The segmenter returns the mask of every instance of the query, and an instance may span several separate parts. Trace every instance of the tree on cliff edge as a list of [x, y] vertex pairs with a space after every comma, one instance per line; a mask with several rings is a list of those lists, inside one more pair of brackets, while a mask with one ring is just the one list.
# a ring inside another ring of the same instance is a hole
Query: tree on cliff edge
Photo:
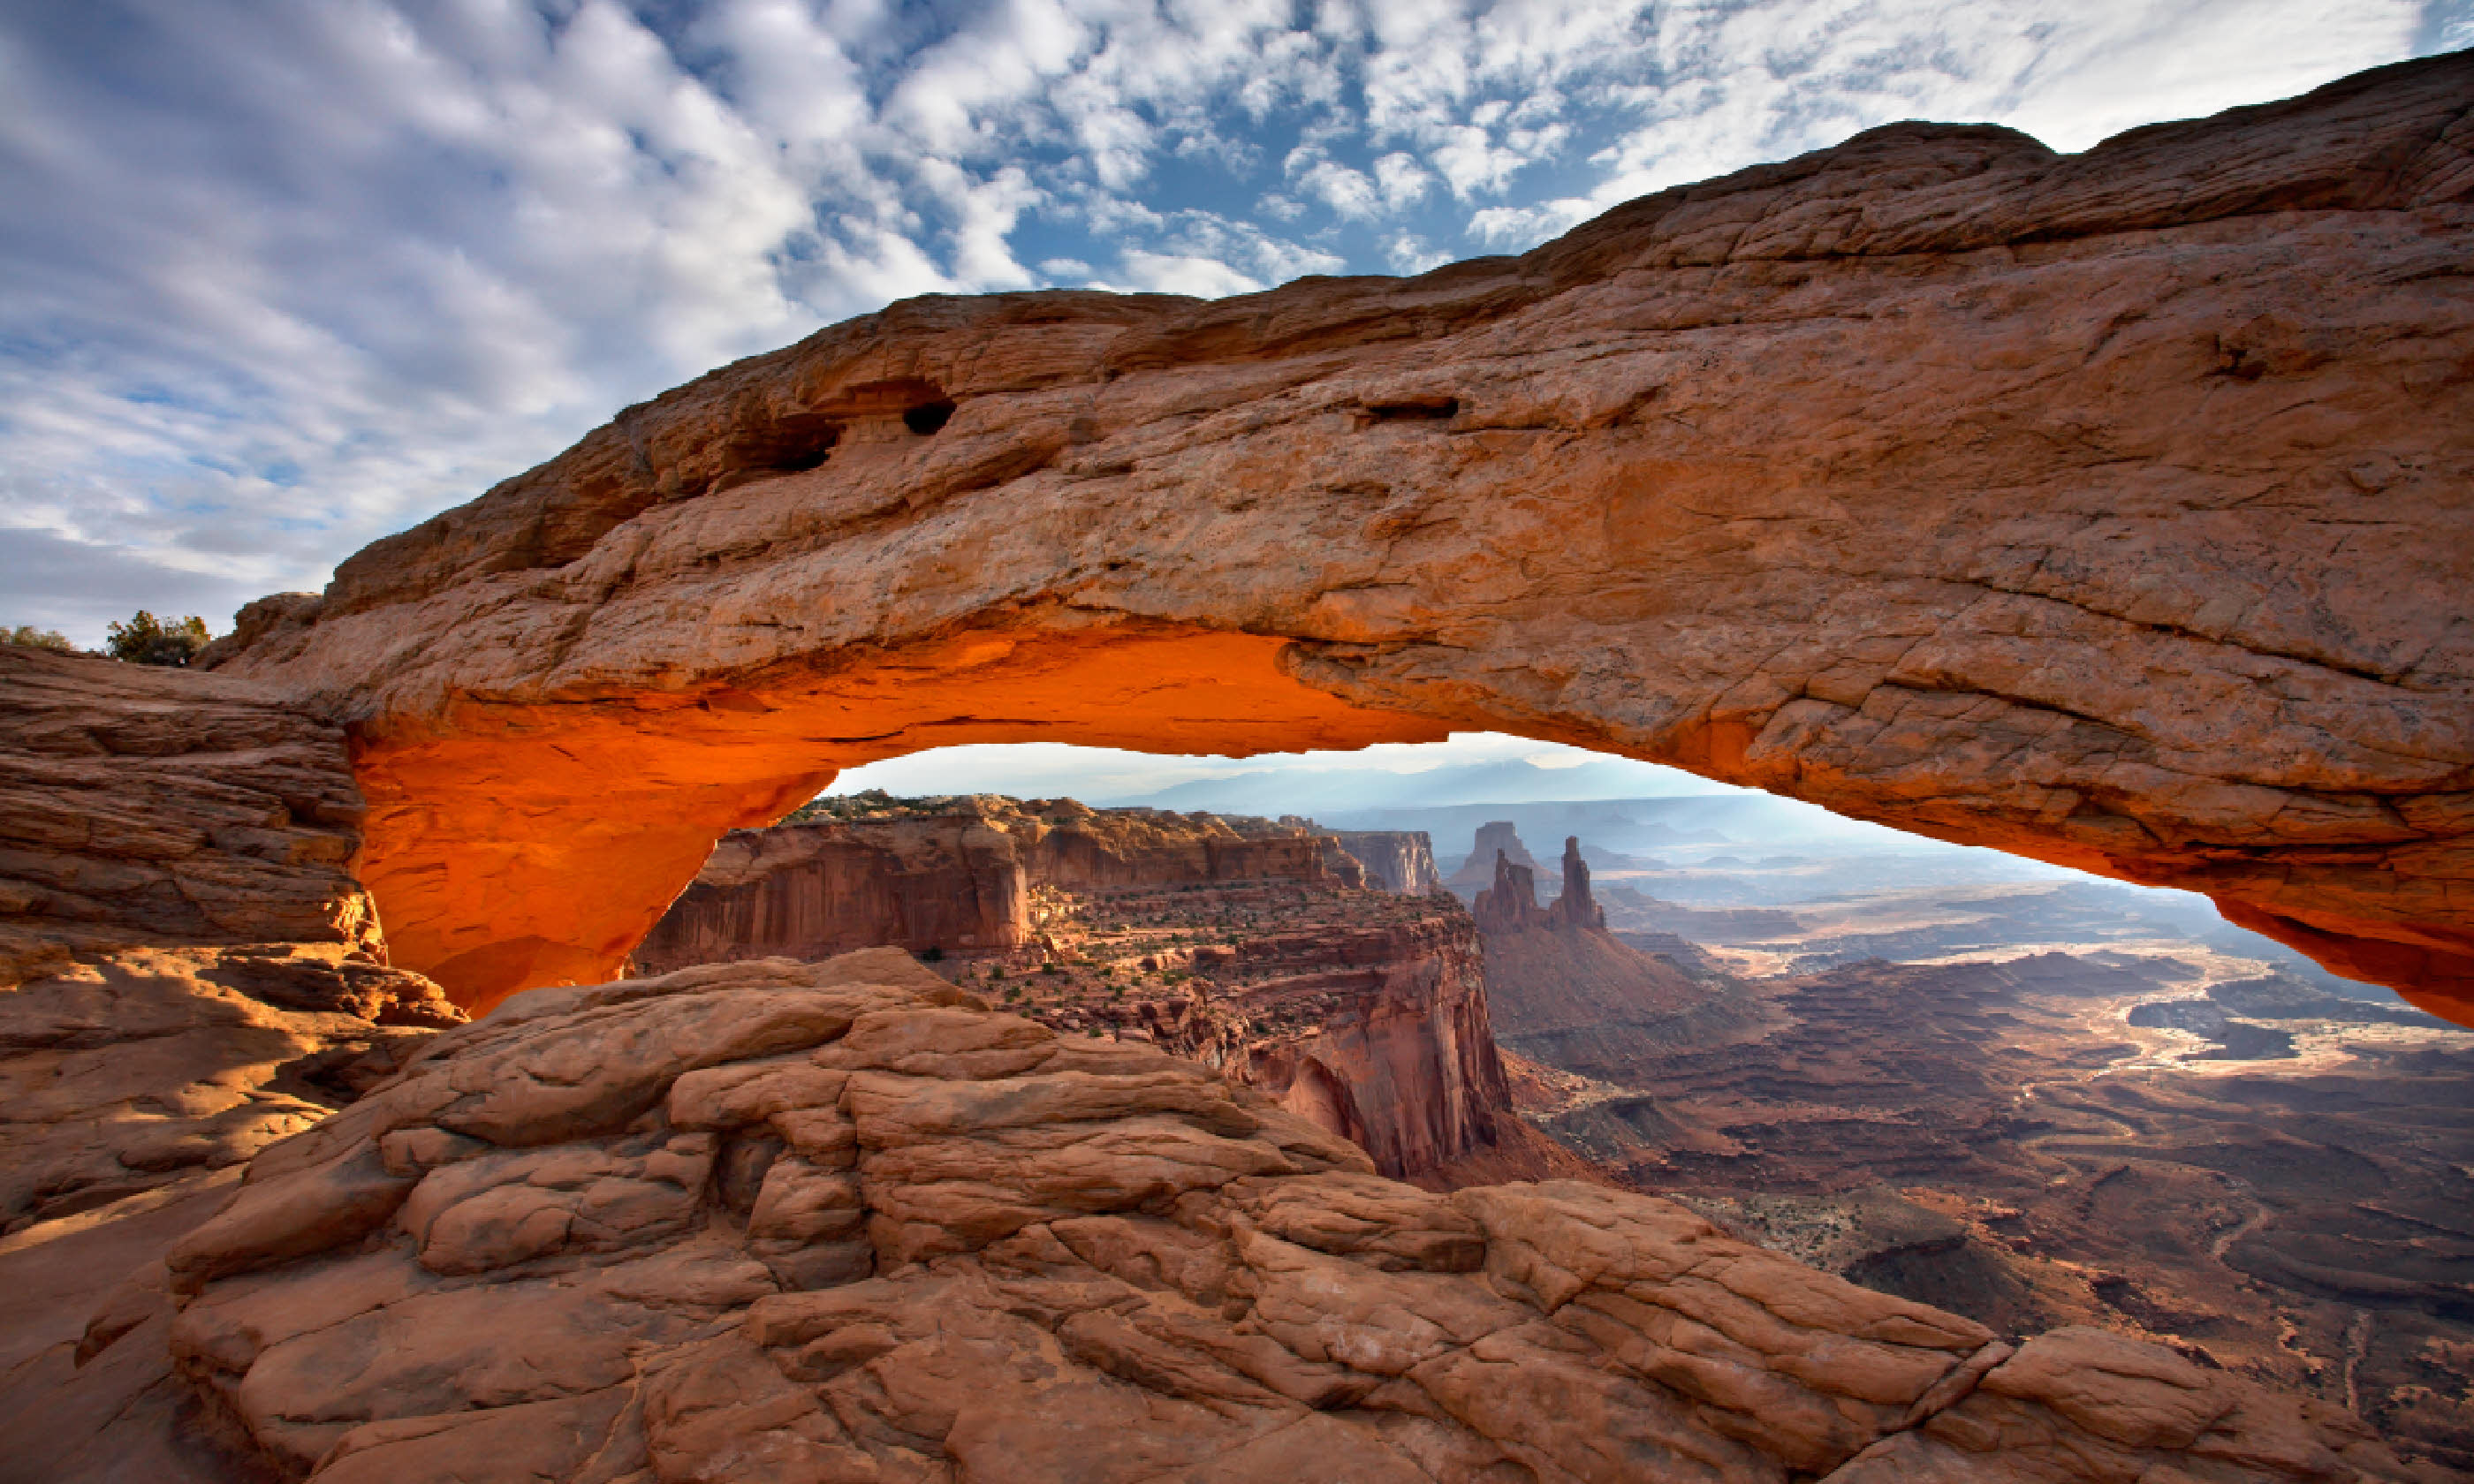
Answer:
[[30, 625], [18, 625], [13, 628], [0, 627], [0, 644], [19, 647], [46, 649], [62, 652], [75, 652], [75, 645], [58, 631], [39, 630]]
[[127, 662], [179, 667], [186, 665], [210, 638], [205, 620], [194, 615], [168, 623], [158, 619], [149, 611], [141, 609], [126, 623], [115, 622], [109, 624], [108, 650], [112, 658]]

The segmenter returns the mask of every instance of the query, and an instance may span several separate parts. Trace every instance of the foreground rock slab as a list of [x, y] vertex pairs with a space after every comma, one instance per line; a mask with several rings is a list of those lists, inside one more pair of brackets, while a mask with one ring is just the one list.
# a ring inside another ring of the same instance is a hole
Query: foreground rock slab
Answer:
[[[1442, 1197], [1374, 1176], [1359, 1151], [1203, 1070], [1152, 1051], [1068, 1038], [978, 1005], [893, 950], [815, 963], [758, 960], [588, 989], [539, 991], [429, 1042], [397, 1078], [316, 1128], [261, 1152], [230, 1202], [101, 1307], [80, 1351], [86, 1370], [139, 1397], [174, 1376], [194, 1410], [183, 1477], [202, 1477], [198, 1438], [220, 1426], [227, 1472], [329, 1481], [1113, 1480], [1769, 1481], [1878, 1478], [2344, 1480], [2410, 1478], [2353, 1420], [2099, 1331], [2064, 1330], [2013, 1346], [1961, 1317], [1860, 1288], [1733, 1240], [1674, 1204], [1571, 1183], [1483, 1187]], [[163, 1451], [168, 1401], [75, 1444], [74, 1478]]]
[[1225, 301], [1073, 292], [912, 300], [722, 370], [622, 415], [557, 459], [344, 562], [328, 591], [255, 604], [216, 662], [315, 697], [355, 725], [372, 809], [369, 874], [400, 958], [475, 1007], [520, 987], [607, 978], [727, 827], [774, 820], [837, 768], [953, 742], [1047, 740], [1217, 754], [1431, 738], [1458, 726], [1562, 739], [1803, 798], [1861, 818], [2216, 898], [2237, 921], [2474, 1023], [2474, 53], [2368, 72], [2292, 102], [2137, 131], [2074, 156], [1992, 126], [1889, 125], [1815, 155], [1643, 198], [1522, 256], [1476, 260], [1411, 278], [1313, 278]]
[[231, 679], [0, 646], [0, 1235], [93, 1209], [245, 1161], [261, 1146], [311, 1124], [392, 1066], [390, 1049], [466, 1017], [429, 979], [388, 964], [372, 898], [355, 878], [363, 807], [342, 729], [305, 713], [277, 693]]

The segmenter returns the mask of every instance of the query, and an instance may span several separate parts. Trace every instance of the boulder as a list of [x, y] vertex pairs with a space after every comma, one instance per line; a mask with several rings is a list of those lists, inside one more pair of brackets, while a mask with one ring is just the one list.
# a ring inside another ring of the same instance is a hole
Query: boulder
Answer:
[[353, 1107], [257, 1155], [228, 1209], [171, 1246], [156, 1280], [98, 1310], [83, 1354], [95, 1388], [159, 1399], [94, 1434], [25, 1439], [10, 1466], [74, 1479], [163, 1455], [167, 1416], [231, 1451], [185, 1453], [179, 1477], [516, 1480], [1576, 1480], [1951, 1477], [2301, 1479], [2407, 1478], [2357, 1424], [2108, 1334], [2064, 1330], [2013, 1348], [1966, 1319], [1861, 1288], [1737, 1241], [1671, 1202], [1564, 1181], [1433, 1194], [1373, 1175], [1363, 1154], [1237, 1086], [1154, 1051], [1077, 1041], [982, 1007], [891, 949], [812, 964], [768, 959], [516, 997], [490, 1018], [440, 1034]]

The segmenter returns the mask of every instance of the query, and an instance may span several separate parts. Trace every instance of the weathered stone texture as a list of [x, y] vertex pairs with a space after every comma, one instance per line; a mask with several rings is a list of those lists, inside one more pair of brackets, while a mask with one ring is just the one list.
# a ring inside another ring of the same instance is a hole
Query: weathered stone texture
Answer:
[[351, 1065], [418, 1032], [466, 1018], [422, 975], [387, 966], [372, 901], [352, 874], [362, 810], [342, 729], [308, 716], [265, 688], [228, 679], [0, 645], [0, 1234], [97, 1209], [241, 1162], [262, 1145], [308, 1126], [350, 1094]]
[[1374, 831], [1336, 830], [1331, 832], [1342, 848], [1366, 868], [1369, 885], [1402, 895], [1427, 896], [1444, 889], [1432, 851], [1430, 839], [1425, 831]]
[[[1433, 1195], [1372, 1175], [1361, 1152], [1195, 1067], [1152, 1051], [1075, 1042], [974, 1005], [895, 951], [813, 965], [762, 960], [584, 990], [540, 991], [430, 1042], [396, 1080], [323, 1124], [260, 1153], [231, 1203], [99, 1312], [59, 1405], [172, 1384], [220, 1420], [249, 1464], [323, 1481], [850, 1479], [1546, 1481], [1869, 1479], [1983, 1465], [1982, 1478], [2406, 1479], [2360, 1424], [2108, 1335], [2065, 1330], [2014, 1349], [1965, 1319], [1855, 1286], [1734, 1241], [1674, 1204], [1564, 1182]], [[27, 1437], [20, 1469], [72, 1453], [85, 1470], [162, 1451], [171, 1408], [157, 1405], [81, 1437]]]
[[332, 943], [367, 950], [379, 942], [375, 909], [354, 874], [364, 811], [340, 726], [318, 720], [273, 689], [223, 677], [0, 645], [0, 984], [22, 978], [83, 949], [183, 944]]
[[[562, 977], [606, 976], [726, 826], [771, 818], [832, 768], [953, 741], [1050, 739], [1209, 752], [1346, 744], [1489, 727], [1667, 762], [1938, 836], [2216, 896], [2238, 919], [2458, 1017], [2474, 1016], [2474, 634], [2462, 615], [2474, 577], [2474, 293], [2462, 270], [2474, 235], [2474, 56], [2383, 68], [2288, 103], [2137, 131], [2070, 157], [1998, 127], [1893, 124], [1813, 155], [1641, 199], [1523, 256], [1474, 260], [1409, 279], [1319, 278], [1220, 302], [1068, 292], [910, 301], [718, 371], [625, 414], [563, 456], [344, 563], [328, 594], [261, 610], [220, 663], [320, 697], [357, 723], [373, 806], [371, 874], [402, 956], [467, 998]], [[573, 878], [606, 883], [594, 916], [560, 918], [540, 903]], [[902, 410], [949, 402], [951, 419], [915, 432]]]

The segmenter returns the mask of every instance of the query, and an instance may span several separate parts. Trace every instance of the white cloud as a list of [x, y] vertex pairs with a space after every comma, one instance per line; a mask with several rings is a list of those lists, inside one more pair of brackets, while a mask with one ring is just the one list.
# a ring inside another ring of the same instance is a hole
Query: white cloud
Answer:
[[1215, 258], [1197, 255], [1164, 254], [1130, 249], [1121, 253], [1120, 268], [1132, 286], [1146, 291], [1214, 298], [1258, 291], [1266, 285]]
[[1474, 251], [1528, 247], [1630, 196], [1809, 149], [1895, 117], [1996, 119], [2073, 150], [2129, 125], [2276, 97], [2424, 48], [2474, 42], [2464, 0], [2097, 0], [2062, 11], [2028, 0], [959, 0], [932, 10], [882, 0], [128, 0], [123, 6], [14, 6], [0, 20], [0, 195], [22, 203], [0, 249], [0, 526], [84, 547], [91, 561], [17, 563], [0, 620], [96, 627], [96, 602], [133, 608], [187, 572], [245, 592], [320, 584], [336, 558], [547, 456], [619, 408], [716, 365], [904, 296], [1119, 277], [1128, 286], [1220, 296], [1316, 273], [1418, 269]]

